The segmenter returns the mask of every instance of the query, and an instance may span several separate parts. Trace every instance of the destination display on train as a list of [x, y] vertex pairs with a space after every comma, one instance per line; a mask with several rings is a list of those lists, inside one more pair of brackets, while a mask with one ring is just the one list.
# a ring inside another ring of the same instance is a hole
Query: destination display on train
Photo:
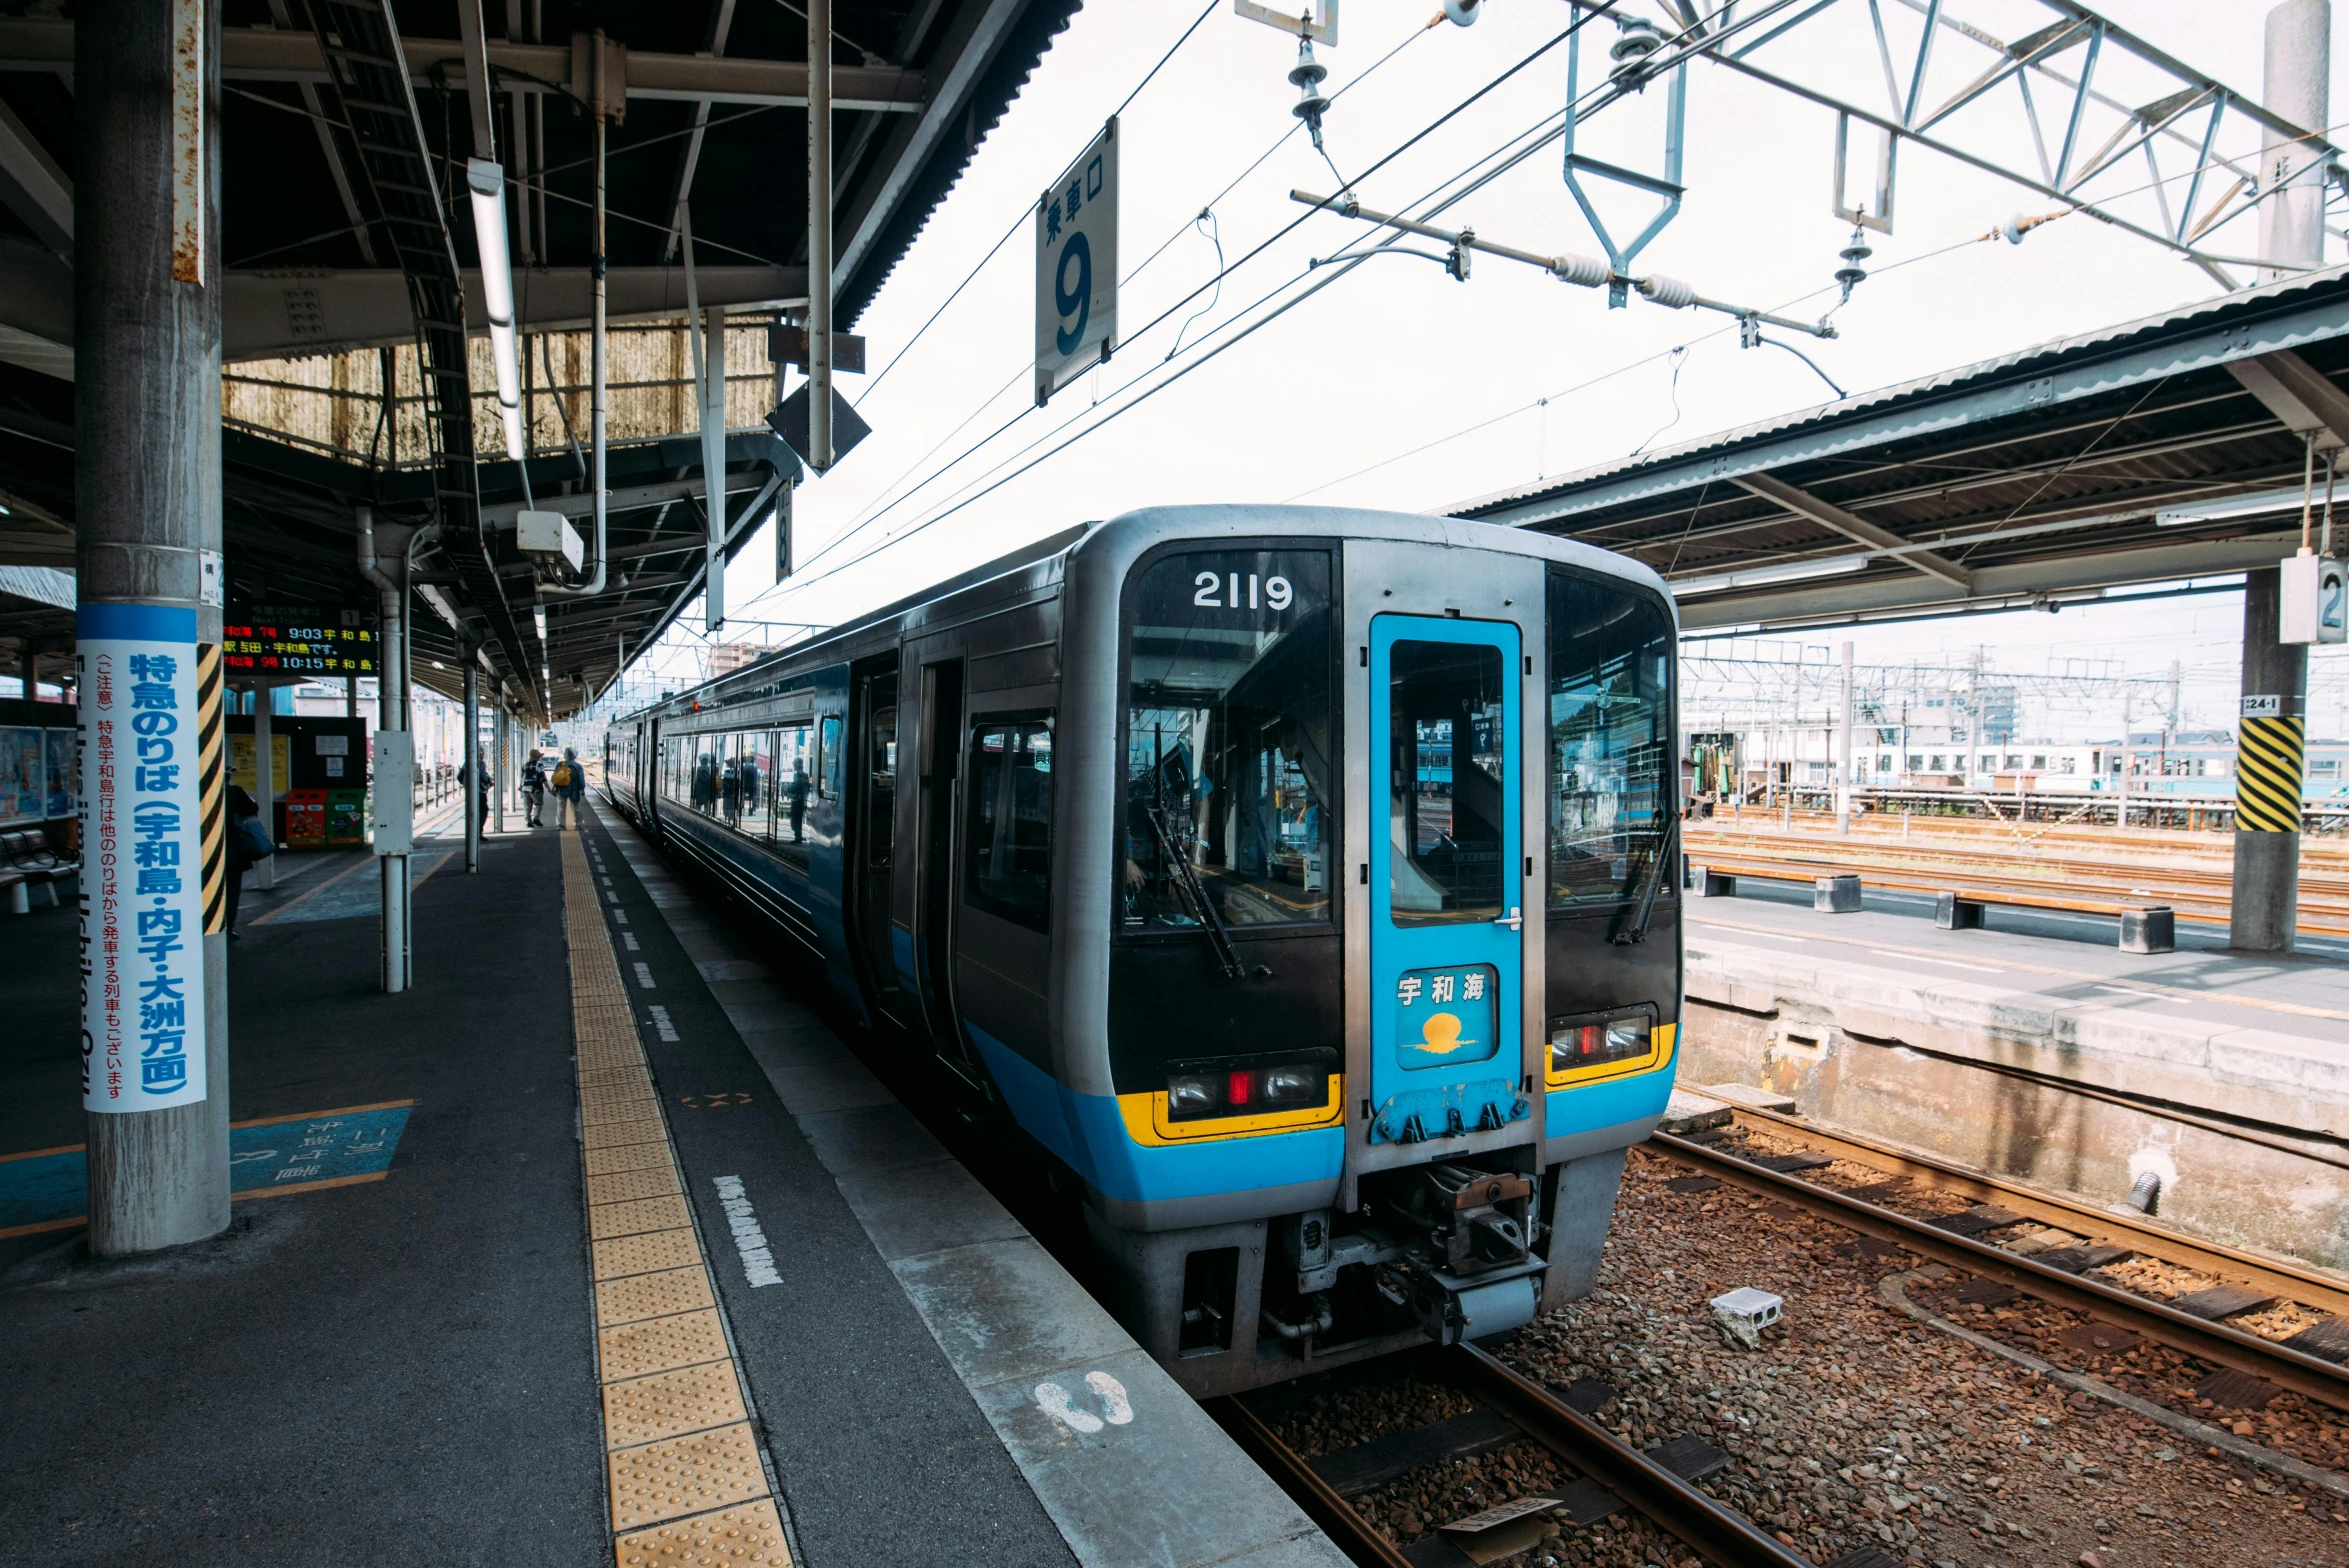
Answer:
[[335, 677], [370, 676], [378, 673], [379, 622], [375, 614], [336, 606], [232, 606], [223, 621], [222, 662], [227, 674]]

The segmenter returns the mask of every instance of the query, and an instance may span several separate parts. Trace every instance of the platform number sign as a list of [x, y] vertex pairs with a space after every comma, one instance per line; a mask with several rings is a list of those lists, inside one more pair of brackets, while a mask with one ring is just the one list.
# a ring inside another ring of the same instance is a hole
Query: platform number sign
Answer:
[[1118, 189], [1117, 166], [1117, 120], [1113, 117], [1069, 169], [1040, 196], [1036, 211], [1037, 295], [1035, 354], [1035, 397], [1038, 406], [1094, 365], [1108, 360], [1116, 344]]

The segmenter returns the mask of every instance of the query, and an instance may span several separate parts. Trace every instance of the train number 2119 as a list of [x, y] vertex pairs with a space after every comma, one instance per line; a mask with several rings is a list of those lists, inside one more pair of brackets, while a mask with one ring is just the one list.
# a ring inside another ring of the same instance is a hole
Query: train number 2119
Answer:
[[1276, 575], [1260, 580], [1256, 573], [1246, 574], [1244, 599], [1242, 575], [1235, 572], [1228, 574], [1204, 571], [1196, 574], [1193, 604], [1198, 607], [1257, 610], [1261, 605], [1275, 611], [1286, 611], [1293, 601], [1293, 586], [1285, 576]]

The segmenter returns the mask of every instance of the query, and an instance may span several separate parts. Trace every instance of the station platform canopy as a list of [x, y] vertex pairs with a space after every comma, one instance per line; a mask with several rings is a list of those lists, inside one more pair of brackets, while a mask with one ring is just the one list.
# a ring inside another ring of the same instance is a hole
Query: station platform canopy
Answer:
[[2349, 442], [2349, 267], [2331, 267], [2074, 337], [1463, 503], [1451, 515], [1563, 535], [1635, 557], [1667, 578], [1687, 630], [1784, 629], [2082, 603], [2156, 584], [2181, 584], [2272, 566], [2300, 546], [2304, 481], [2313, 442], [2319, 508], [2326, 468]]
[[[680, 208], [690, 214], [697, 304], [725, 308], [727, 553], [737, 553], [801, 474], [799, 459], [762, 424], [781, 383], [768, 331], [807, 305], [807, 30], [793, 8], [722, 1], [614, 9], [554, 0], [482, 5], [496, 156], [505, 170], [530, 496], [587, 531], [594, 102], [607, 118], [608, 591], [537, 603], [534, 565], [514, 548], [525, 466], [506, 459], [465, 178], [476, 145], [458, 13], [420, 0], [238, 0], [224, 8], [220, 68], [223, 509], [228, 602], [373, 609], [377, 597], [354, 563], [360, 507], [394, 539], [424, 524], [409, 608], [416, 681], [455, 694], [468, 649], [515, 706], [558, 718], [585, 705], [701, 591], [707, 538]], [[1078, 0], [834, 0], [834, 319], [851, 328], [1077, 8]], [[74, 564], [74, 28], [72, 19], [39, 13], [0, 19], [0, 567]], [[70, 651], [70, 631], [17, 634], [0, 624], [0, 658]], [[431, 327], [462, 301], [465, 339]], [[380, 66], [372, 100], [349, 90]], [[417, 226], [442, 233], [437, 265]], [[450, 411], [443, 390], [466, 381], [463, 404]]]

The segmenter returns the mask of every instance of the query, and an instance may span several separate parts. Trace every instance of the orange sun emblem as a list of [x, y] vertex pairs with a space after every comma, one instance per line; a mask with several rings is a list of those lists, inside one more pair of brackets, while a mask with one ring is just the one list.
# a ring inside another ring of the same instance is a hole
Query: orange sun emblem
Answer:
[[1440, 1011], [1429, 1014], [1423, 1025], [1423, 1037], [1417, 1047], [1436, 1054], [1448, 1054], [1464, 1046], [1477, 1042], [1461, 1039], [1462, 1022], [1454, 1013]]

